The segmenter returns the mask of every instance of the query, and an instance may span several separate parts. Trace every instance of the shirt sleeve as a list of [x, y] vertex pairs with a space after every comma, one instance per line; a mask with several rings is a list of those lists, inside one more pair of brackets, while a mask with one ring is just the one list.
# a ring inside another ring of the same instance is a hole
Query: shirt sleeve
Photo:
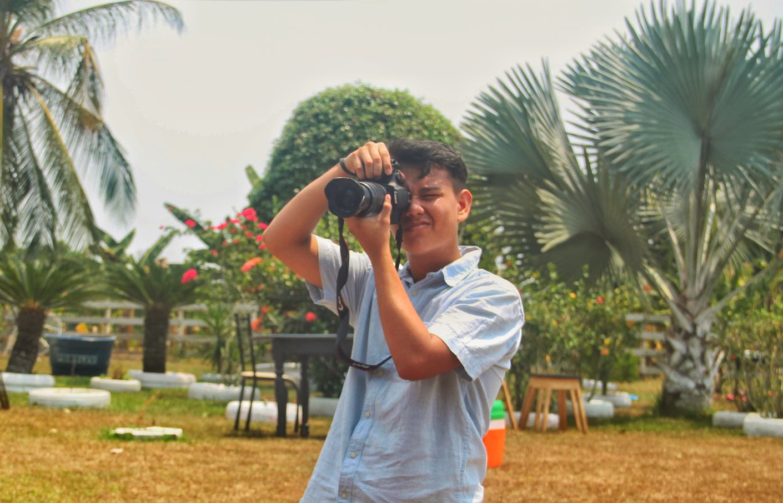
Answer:
[[[306, 281], [307, 288], [314, 303], [326, 307], [336, 314], [337, 282], [337, 277], [341, 262], [339, 245], [319, 236], [315, 236], [318, 244], [318, 254], [321, 282], [323, 287], [319, 288], [311, 283]], [[350, 312], [350, 320], [352, 325], [362, 301], [363, 294], [368, 278], [372, 273], [371, 263], [367, 254], [350, 251], [348, 279], [342, 291], [343, 298]]]
[[472, 381], [497, 364], [505, 371], [510, 368], [510, 361], [520, 344], [524, 319], [524, 313], [521, 298], [518, 291], [509, 283], [489, 282], [472, 286], [466, 293], [426, 324], [430, 333], [440, 338], [461, 363], [461, 368], [456, 369], [461, 378]]

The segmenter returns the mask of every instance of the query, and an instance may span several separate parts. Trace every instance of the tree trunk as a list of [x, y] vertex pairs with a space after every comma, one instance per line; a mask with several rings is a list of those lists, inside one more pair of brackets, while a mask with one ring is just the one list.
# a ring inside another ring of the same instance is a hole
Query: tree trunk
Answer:
[[161, 306], [156, 305], [152, 306], [147, 306], [145, 310], [144, 326], [143, 361], [143, 372], [165, 373], [166, 369], [166, 346], [169, 327], [169, 321], [171, 309]]
[[7, 367], [7, 372], [23, 373], [27, 374], [32, 373], [32, 371], [37, 359], [40, 341], [46, 316], [45, 310], [39, 307], [22, 307], [19, 311], [16, 319], [18, 334]]
[[667, 348], [666, 363], [658, 363], [665, 375], [662, 393], [661, 410], [663, 414], [672, 416], [705, 412], [711, 409], [715, 376], [722, 359], [722, 353], [710, 337], [711, 321], [702, 322], [701, 326], [694, 323], [694, 330], [689, 330], [679, 324], [673, 316], [671, 328], [667, 336]]

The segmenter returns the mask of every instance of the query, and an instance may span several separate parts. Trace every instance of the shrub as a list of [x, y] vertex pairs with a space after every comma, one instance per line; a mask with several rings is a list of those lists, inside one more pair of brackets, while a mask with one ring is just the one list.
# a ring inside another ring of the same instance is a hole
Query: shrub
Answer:
[[460, 133], [440, 112], [404, 91], [380, 89], [364, 84], [351, 84], [325, 90], [299, 104], [276, 141], [265, 174], [249, 195], [250, 203], [262, 219], [270, 220], [295, 193], [334, 165], [337, 161], [368, 141], [385, 141], [402, 137], [439, 141], [455, 147], [461, 139]]
[[783, 418], [783, 316], [761, 309], [750, 318], [740, 319], [727, 326], [723, 340], [723, 345], [729, 356], [729, 361], [736, 365], [732, 371], [735, 378], [741, 381], [744, 386], [746, 395], [752, 407], [765, 417]]

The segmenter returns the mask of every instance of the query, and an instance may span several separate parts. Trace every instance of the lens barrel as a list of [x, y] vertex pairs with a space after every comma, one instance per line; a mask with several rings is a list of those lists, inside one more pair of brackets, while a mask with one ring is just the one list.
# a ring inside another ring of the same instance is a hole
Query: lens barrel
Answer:
[[380, 214], [387, 193], [384, 185], [378, 183], [361, 181], [345, 178], [338, 178], [329, 182], [325, 188], [325, 194], [327, 198], [330, 212], [342, 218], [374, 216]]

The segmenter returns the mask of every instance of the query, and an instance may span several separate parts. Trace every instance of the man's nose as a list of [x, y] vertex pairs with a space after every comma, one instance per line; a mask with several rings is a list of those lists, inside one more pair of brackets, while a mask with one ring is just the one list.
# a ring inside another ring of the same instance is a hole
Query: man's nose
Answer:
[[420, 203], [419, 198], [415, 196], [411, 196], [410, 204], [405, 212], [404, 216], [414, 216], [423, 213], [423, 209]]

